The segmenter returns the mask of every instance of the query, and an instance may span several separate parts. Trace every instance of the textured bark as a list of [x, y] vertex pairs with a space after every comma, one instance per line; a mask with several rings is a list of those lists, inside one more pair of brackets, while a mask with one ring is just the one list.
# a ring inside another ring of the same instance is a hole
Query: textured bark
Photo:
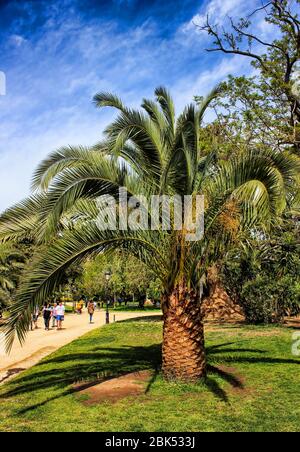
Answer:
[[165, 378], [169, 380], [196, 381], [206, 376], [206, 361], [204, 341], [204, 331], [200, 305], [200, 298], [198, 294], [188, 289], [182, 285], [175, 288], [171, 294], [165, 297], [164, 304], [164, 320], [163, 343], [163, 373]]
[[203, 317], [205, 320], [209, 319], [219, 321], [245, 321], [245, 316], [243, 310], [237, 303], [232, 300], [222, 285], [219, 275], [219, 269], [215, 266], [208, 268], [206, 282], [208, 290], [205, 297], [203, 297], [202, 306], [201, 306]]

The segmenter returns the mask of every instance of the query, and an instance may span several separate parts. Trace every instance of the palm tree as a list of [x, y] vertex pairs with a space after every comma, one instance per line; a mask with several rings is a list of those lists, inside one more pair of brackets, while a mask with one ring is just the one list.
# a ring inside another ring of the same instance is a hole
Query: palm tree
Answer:
[[0, 243], [0, 319], [2, 316], [2, 311], [8, 307], [10, 303], [10, 299], [11, 293], [16, 287], [17, 276], [20, 271], [23, 267], [22, 261], [23, 257], [21, 253], [11, 244], [6, 244]]
[[[200, 105], [189, 104], [177, 119], [172, 99], [164, 87], [155, 90], [156, 101], [143, 99], [142, 110], [128, 109], [117, 96], [107, 93], [99, 93], [93, 98], [97, 107], [112, 107], [118, 110], [118, 116], [104, 131], [104, 140], [91, 148], [67, 147], [52, 153], [37, 169], [34, 175], [32, 196], [4, 213], [0, 219], [0, 239], [15, 238], [34, 231], [36, 239], [45, 246], [45, 252], [40, 251], [24, 274], [6, 329], [8, 347], [10, 347], [16, 330], [20, 340], [24, 341], [33, 308], [55, 290], [66, 268], [90, 255], [122, 248], [145, 263], [156, 273], [162, 284], [163, 335], [162, 366], [164, 376], [168, 379], [195, 381], [206, 375], [206, 362], [201, 304], [201, 284], [210, 265], [216, 261], [234, 240], [238, 240], [245, 231], [270, 227], [292, 201], [295, 182], [300, 166], [299, 159], [287, 152], [259, 151], [252, 149], [226, 162], [218, 162], [214, 152], [203, 155], [201, 143], [201, 126], [204, 114], [212, 99], [218, 94], [218, 90], [213, 91]], [[129, 196], [150, 198], [151, 195], [183, 196], [205, 194], [205, 231], [201, 241], [186, 241], [187, 231], [183, 226], [179, 231], [172, 223], [169, 230], [145, 230], [141, 228], [134, 229], [102, 230], [94, 220], [99, 214], [96, 199], [101, 195], [118, 195], [119, 187], [126, 187]]]
[[22, 254], [11, 244], [0, 243], [0, 289], [9, 291], [15, 288], [15, 275], [23, 266], [22, 262], [23, 258]]

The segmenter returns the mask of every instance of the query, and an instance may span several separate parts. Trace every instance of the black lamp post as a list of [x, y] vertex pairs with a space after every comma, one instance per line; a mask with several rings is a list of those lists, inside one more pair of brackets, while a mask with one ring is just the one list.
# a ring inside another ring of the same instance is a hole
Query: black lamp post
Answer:
[[111, 278], [111, 273], [109, 270], [105, 272], [106, 286], [107, 297], [106, 304], [106, 324], [108, 324], [110, 323], [109, 316], [109, 290], [108, 292], [109, 286], [109, 282]]
[[76, 303], [75, 296], [76, 290], [76, 286], [73, 282], [70, 286], [71, 290], [72, 298], [73, 309], [73, 313], [77, 312], [76, 311]]

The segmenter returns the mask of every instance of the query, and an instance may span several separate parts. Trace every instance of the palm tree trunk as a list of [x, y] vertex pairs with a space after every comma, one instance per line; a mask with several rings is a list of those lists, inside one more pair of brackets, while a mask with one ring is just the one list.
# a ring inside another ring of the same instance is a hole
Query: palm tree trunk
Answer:
[[163, 375], [167, 380], [196, 381], [206, 376], [206, 359], [204, 341], [204, 330], [200, 304], [200, 296], [192, 290], [187, 289], [184, 285], [179, 285], [173, 290], [171, 294], [165, 295], [163, 301], [164, 318], [163, 339]]

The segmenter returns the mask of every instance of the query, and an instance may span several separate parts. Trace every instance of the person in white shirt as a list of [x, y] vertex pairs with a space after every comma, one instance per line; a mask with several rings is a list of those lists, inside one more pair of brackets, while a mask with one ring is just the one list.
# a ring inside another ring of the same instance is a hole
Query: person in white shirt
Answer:
[[60, 302], [58, 306], [56, 308], [57, 326], [57, 330], [61, 330], [62, 328], [62, 322], [64, 321], [65, 309], [65, 308], [62, 302]]
[[52, 328], [54, 328], [58, 325], [56, 325], [57, 319], [57, 305], [58, 307], [57, 303], [54, 303], [52, 310]]

